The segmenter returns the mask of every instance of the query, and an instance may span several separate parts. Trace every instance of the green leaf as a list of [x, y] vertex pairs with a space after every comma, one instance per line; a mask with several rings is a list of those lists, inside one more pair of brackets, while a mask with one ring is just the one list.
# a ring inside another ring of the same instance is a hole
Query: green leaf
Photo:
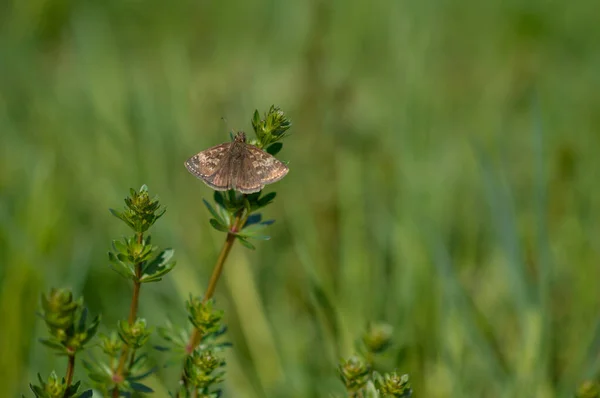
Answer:
[[218, 207], [217, 210], [224, 221], [224, 224], [222, 225], [227, 225], [227, 226], [231, 225], [232, 221], [232, 214], [227, 209], [222, 207]]
[[214, 191], [213, 197], [216, 204], [223, 208], [225, 208], [226, 207], [224, 197], [221, 191]]
[[202, 198], [203, 202], [211, 214], [218, 222], [224, 225], [226, 225], [227, 224], [223, 218], [221, 216], [212, 206], [209, 202]]
[[111, 367], [107, 364], [103, 362], [91, 362], [84, 359], [82, 363], [88, 374], [88, 377], [94, 381], [101, 383], [104, 383], [111, 380], [112, 375], [112, 371]]
[[375, 386], [371, 380], [369, 380], [365, 388], [366, 390], [366, 397], [364, 398], [380, 398], [380, 395]]
[[266, 152], [274, 156], [282, 150], [283, 145], [281, 142], [277, 142], [275, 143], [274, 143], [268, 147], [267, 146]]
[[265, 195], [257, 201], [258, 208], [261, 208], [266, 206], [272, 202], [276, 196], [278, 194], [275, 192], [271, 192]]
[[112, 243], [113, 250], [118, 253], [123, 253], [121, 254], [127, 255], [128, 254], [127, 245], [122, 242], [119, 240], [113, 240]]
[[114, 216], [121, 220], [131, 228], [131, 229], [135, 230], [135, 226], [124, 214], [113, 209], [109, 209], [110, 213]]
[[44, 398], [48, 396], [44, 391], [43, 389], [35, 385], [31, 384], [29, 384], [30, 388], [37, 398]]
[[64, 352], [67, 348], [64, 346], [59, 342], [55, 340], [51, 339], [39, 339], [38, 341], [42, 344], [52, 349]]
[[212, 217], [209, 221], [212, 226], [217, 230], [223, 232], [229, 232], [229, 227], [226, 226], [221, 224], [215, 219], [212, 219]]
[[243, 246], [251, 250], [255, 250], [256, 249], [254, 245], [253, 245], [242, 237], [241, 236], [237, 236], [237, 238]]
[[161, 269], [160, 269], [152, 274], [147, 274], [143, 275], [140, 279], [140, 282], [144, 283], [157, 282], [161, 280], [163, 276], [170, 272], [174, 267], [176, 264], [176, 262], [170, 262]]
[[237, 194], [235, 190], [231, 189], [227, 191], [228, 201], [231, 203], [236, 203], [238, 202], [237, 198]]
[[276, 221], [274, 220], [267, 220], [269, 221], [264, 221], [258, 224], [254, 224], [250, 225], [238, 232], [238, 235], [243, 236], [250, 236], [257, 239], [269, 240], [271, 238], [262, 234], [262, 238], [258, 237], [261, 236], [260, 232], [270, 225]]
[[123, 217], [123, 216], [122, 212], [120, 212], [114, 209], [110, 208], [109, 207], [109, 212], [115, 217], [124, 221], [125, 221]]
[[265, 235], [243, 235], [241, 236], [246, 237], [259, 240], [270, 240], [271, 238], [271, 236]]
[[95, 335], [98, 329], [100, 322], [100, 315], [97, 315], [93, 320], [90, 325], [87, 329], [86, 333], [87, 335], [85, 339], [83, 340], [82, 344], [85, 344], [91, 340]]
[[254, 213], [249, 216], [246, 221], [243, 228], [245, 228], [253, 224], [257, 224], [257, 223], [261, 222], [262, 218], [262, 214], [260, 213]]
[[131, 365], [131, 369], [138, 367], [138, 368], [142, 366], [146, 363], [148, 359], [148, 355], [147, 353], [143, 353], [143, 354], [137, 356], [134, 361]]
[[129, 377], [128, 380], [132, 381], [136, 381], [141, 380], [156, 372], [159, 369], [155, 367], [145, 372], [138, 375]]
[[253, 115], [252, 121], [251, 122], [254, 130], [257, 135], [258, 135], [259, 128], [261, 120], [260, 119], [260, 115], [257, 109], [256, 109]]
[[77, 328], [77, 332], [82, 333], [85, 329], [88, 312], [87, 308], [84, 308], [82, 309]]
[[108, 252], [109, 258], [111, 262], [111, 268], [116, 272], [128, 279], [131, 279], [135, 277], [135, 273], [132, 267], [119, 260], [113, 252]]
[[81, 383], [81, 381], [77, 381], [77, 382], [73, 384], [68, 387], [65, 393], [65, 397], [69, 397], [70, 398], [78, 396], [77, 394], [76, 396], [77, 390], [78, 390]]
[[92, 398], [93, 396], [93, 390], [89, 389], [91, 390], [88, 390], [84, 391], [77, 395], [72, 398]]
[[[142, 272], [151, 276], [160, 271], [161, 268], [168, 266], [172, 259], [174, 254], [174, 250], [170, 248], [164, 250], [156, 256], [153, 260], [148, 262], [143, 268]], [[173, 268], [172, 266], [169, 270]]]

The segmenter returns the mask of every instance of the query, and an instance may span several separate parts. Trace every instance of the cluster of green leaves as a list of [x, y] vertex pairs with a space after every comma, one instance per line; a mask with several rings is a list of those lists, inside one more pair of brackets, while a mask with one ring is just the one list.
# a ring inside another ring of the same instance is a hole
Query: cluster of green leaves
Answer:
[[[174, 249], [166, 249], [155, 255], [158, 247], [151, 244], [151, 236], [146, 236], [140, 244], [135, 237], [126, 237], [121, 241], [113, 240], [112, 247], [113, 251], [109, 253], [109, 257], [112, 269], [123, 276], [136, 282], [143, 283], [157, 282], [161, 280], [163, 276], [170, 272], [176, 264], [172, 260], [174, 253]], [[136, 274], [135, 264], [143, 264], [140, 275]]]
[[79, 381], [69, 386], [64, 377], [60, 379], [53, 370], [48, 378], [47, 382], [43, 380], [41, 376], [38, 373], [38, 379], [39, 385], [29, 384], [36, 397], [41, 398], [61, 398], [65, 397], [74, 398], [90, 398], [94, 395], [92, 390], [86, 390], [78, 394], [78, 392], [81, 382]]
[[251, 123], [256, 136], [256, 140], [252, 140], [250, 143], [260, 148], [273, 155], [277, 154], [282, 149], [283, 145], [280, 141], [288, 135], [288, 131], [291, 126], [291, 121], [287, 118], [282, 110], [272, 104], [268, 112], [267, 111], [261, 120], [258, 110], [255, 110]]
[[147, 352], [138, 355], [138, 351], [145, 347], [153, 331], [144, 318], [137, 318], [137, 304], [140, 286], [144, 283], [157, 282], [174, 268], [175, 264], [173, 260], [174, 250], [166, 249], [158, 252], [158, 247], [151, 244], [151, 236], [145, 234], [166, 211], [156, 198], [151, 198], [148, 192], [148, 188], [144, 185], [137, 191], [130, 189], [130, 196], [125, 199], [125, 208], [122, 212], [110, 208], [110, 212], [133, 230], [133, 235], [112, 242], [112, 250], [108, 254], [111, 268], [123, 277], [132, 281], [134, 285], [134, 294], [129, 320], [118, 321], [117, 330], [100, 336], [100, 348], [105, 356], [102, 360], [84, 361], [84, 365], [94, 386], [105, 394], [115, 389], [120, 393], [142, 392], [147, 393], [153, 391], [141, 382], [145, 378], [157, 369], [151, 366]]
[[125, 211], [121, 212], [110, 208], [110, 212], [125, 223], [135, 232], [135, 236], [125, 237], [120, 241], [116, 240], [112, 242], [112, 251], [108, 253], [112, 269], [121, 275], [138, 283], [158, 282], [173, 269], [176, 263], [172, 260], [174, 253], [174, 249], [166, 249], [155, 255], [158, 247], [151, 244], [151, 237], [142, 235], [165, 213], [166, 209], [160, 205], [157, 199], [151, 199], [145, 185], [137, 192], [131, 188], [130, 192], [131, 196], [125, 199], [126, 207]]
[[[135, 392], [151, 394], [152, 390], [141, 381], [157, 370], [151, 366], [147, 352], [138, 354], [147, 344], [153, 331], [144, 319], [136, 316], [141, 284], [159, 281], [175, 267], [174, 252], [171, 248], [159, 251], [146, 233], [165, 213], [165, 209], [156, 198], [151, 198], [145, 185], [138, 191], [131, 189], [123, 211], [110, 209], [111, 213], [133, 230], [133, 235], [112, 242], [112, 249], [108, 254], [111, 269], [134, 283], [134, 291], [128, 320], [118, 321], [116, 330], [99, 336], [99, 347], [103, 354], [102, 358], [82, 361], [92, 385], [105, 395], [128, 396]], [[167, 343], [167, 347], [154, 347], [174, 352], [173, 362], [183, 363], [182, 378], [175, 397], [190, 397], [216, 398], [222, 395], [218, 385], [223, 381], [225, 362], [220, 353], [231, 345], [221, 339], [227, 329], [222, 323], [223, 312], [215, 308], [212, 297], [213, 285], [204, 298], [191, 296], [186, 305], [190, 324], [186, 329], [169, 324], [158, 329], [158, 333]], [[261, 196], [261, 192], [249, 195], [229, 191], [214, 193], [215, 206], [203, 200], [212, 216], [210, 223], [215, 229], [227, 233], [226, 245], [231, 245], [236, 238], [246, 248], [255, 249], [248, 239], [269, 240], [263, 230], [275, 221], [263, 220], [259, 210], [272, 203], [276, 195], [274, 192]], [[44, 316], [52, 337], [42, 342], [61, 354], [72, 355], [83, 348], [95, 333], [99, 324], [99, 318], [94, 319], [90, 326], [86, 326], [86, 311], [81, 308], [81, 302], [73, 302], [71, 294], [53, 291], [48, 298], [43, 297]], [[257, 110], [251, 122], [257, 137], [251, 143], [274, 155], [282, 149], [281, 141], [292, 124], [279, 108], [272, 106], [262, 120]], [[31, 386], [36, 396], [53, 398], [89, 396], [87, 392], [77, 395], [78, 383], [71, 385], [69, 380], [61, 380], [53, 373], [47, 383], [40, 378], [40, 386]]]
[[[100, 321], [100, 317], [96, 315], [88, 325], [87, 310], [83, 305], [82, 298], [75, 300], [71, 291], [64, 289], [51, 289], [50, 294], [41, 296], [42, 313], [40, 315], [46, 324], [51, 337], [39, 340], [40, 342], [51, 349], [56, 355], [69, 357], [68, 367], [72, 377], [75, 355], [84, 350], [97, 331]], [[78, 393], [80, 382], [71, 385], [70, 377], [60, 378], [53, 371], [46, 383], [38, 373], [39, 385], [29, 384], [36, 397], [43, 398], [73, 398], [90, 397], [92, 394], [91, 390]]]
[[374, 370], [374, 360], [377, 355], [384, 354], [392, 345], [393, 328], [389, 325], [384, 323], [371, 323], [357, 345], [357, 349], [360, 354], [354, 355], [348, 359], [340, 361], [338, 368], [339, 375], [349, 397], [382, 398], [408, 398], [412, 396], [412, 391], [407, 374], [401, 375], [394, 371], [382, 374]]
[[220, 397], [221, 391], [218, 386], [223, 380], [225, 361], [219, 354], [232, 344], [221, 340], [227, 329], [222, 323], [223, 311], [214, 308], [214, 300], [210, 299], [205, 302], [199, 297], [191, 297], [186, 303], [190, 324], [199, 331], [202, 340], [198, 346], [191, 349], [190, 344], [190, 332], [186, 329], [176, 327], [170, 323], [158, 329], [160, 335], [169, 345], [165, 347], [160, 346], [155, 348], [165, 351], [174, 352], [173, 363], [179, 363], [183, 357], [184, 364], [183, 371], [183, 382], [175, 395], [182, 398], [193, 396], [212, 398]]
[[248, 239], [269, 240], [270, 236], [264, 234], [264, 229], [275, 222], [274, 220], [262, 220], [262, 215], [255, 212], [270, 204], [277, 194], [273, 192], [261, 196], [261, 192], [250, 194], [241, 194], [235, 191], [231, 190], [226, 192], [215, 191], [214, 196], [215, 206], [211, 205], [207, 200], [203, 199], [203, 201], [213, 218], [210, 219], [210, 223], [213, 228], [219, 231], [229, 233], [235, 236], [238, 241], [245, 247], [254, 251], [255, 247]]
[[100, 317], [96, 315], [89, 325], [87, 325], [87, 309], [83, 305], [83, 299], [74, 300], [71, 291], [63, 289], [51, 289], [50, 294], [41, 296], [41, 301], [43, 312], [41, 315], [45, 322], [51, 337], [44, 339], [40, 339], [40, 342], [53, 350], [57, 355], [73, 355], [77, 352], [83, 350], [87, 344], [95, 334], [98, 328], [100, 321]]
[[134, 189], [130, 189], [130, 196], [124, 199], [126, 206], [123, 212], [112, 209], [108, 209], [113, 215], [121, 220], [137, 233], [144, 233], [166, 212], [166, 208], [161, 205], [157, 198], [150, 198], [147, 186], [143, 185], [139, 191], [135, 191]]

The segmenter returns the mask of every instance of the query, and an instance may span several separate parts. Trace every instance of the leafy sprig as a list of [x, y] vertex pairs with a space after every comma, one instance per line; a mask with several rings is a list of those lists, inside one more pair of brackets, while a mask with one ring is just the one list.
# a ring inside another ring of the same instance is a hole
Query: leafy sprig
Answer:
[[89, 324], [87, 319], [88, 313], [87, 308], [83, 307], [83, 301], [81, 298], [75, 301], [71, 292], [65, 289], [52, 289], [48, 295], [41, 295], [41, 301], [43, 312], [41, 315], [45, 322], [51, 337], [44, 339], [40, 339], [40, 342], [51, 349], [58, 355], [74, 355], [79, 351], [83, 350], [88, 342], [93, 338], [98, 328], [100, 321], [100, 316], [95, 316]]
[[370, 323], [357, 344], [357, 351], [361, 354], [352, 356], [346, 360], [342, 360], [338, 366], [338, 373], [349, 397], [388, 398], [408, 398], [412, 396], [412, 389], [409, 382], [409, 376], [405, 374], [400, 374], [395, 371], [381, 374], [374, 370], [374, 361], [376, 356], [384, 354], [392, 345], [393, 327], [385, 323]]
[[42, 294], [41, 299], [42, 311], [40, 315], [46, 324], [50, 337], [41, 339], [41, 343], [52, 350], [57, 356], [64, 356], [68, 357], [66, 377], [59, 378], [56, 373], [52, 372], [46, 382], [38, 373], [38, 384], [30, 384], [30, 388], [36, 397], [45, 398], [68, 398], [91, 397], [91, 390], [78, 393], [80, 382], [72, 383], [75, 365], [75, 357], [77, 353], [83, 351], [96, 333], [100, 322], [100, 317], [96, 316], [88, 323], [88, 311], [83, 305], [83, 299], [74, 300], [72, 292], [66, 289], [53, 289], [46, 295]]
[[130, 194], [125, 200], [125, 209], [121, 211], [110, 209], [111, 213], [133, 230], [133, 235], [112, 242], [112, 250], [107, 254], [112, 269], [125, 278], [133, 282], [133, 291], [128, 320], [117, 321], [117, 330], [108, 335], [102, 335], [100, 347], [105, 357], [100, 360], [85, 361], [84, 364], [90, 379], [97, 388], [105, 393], [112, 391], [113, 397], [134, 392], [150, 393], [152, 390], [141, 381], [157, 370], [150, 363], [147, 353], [138, 354], [147, 344], [153, 331], [144, 318], [138, 317], [138, 311], [140, 290], [143, 283], [158, 282], [175, 267], [174, 252], [171, 248], [159, 251], [158, 247], [152, 244], [151, 235], [145, 235], [148, 231], [165, 213], [166, 208], [161, 205], [158, 199], [150, 197], [147, 186], [143, 185], [139, 191], [131, 189]]

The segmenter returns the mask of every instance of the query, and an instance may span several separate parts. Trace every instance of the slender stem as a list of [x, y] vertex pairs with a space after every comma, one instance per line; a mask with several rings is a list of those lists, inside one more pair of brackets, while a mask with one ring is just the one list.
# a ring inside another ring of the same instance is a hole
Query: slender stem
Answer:
[[138, 279], [141, 277], [141, 264], [136, 264], [135, 269], [136, 277], [137, 281], [134, 281], [134, 286], [133, 293], [128, 321], [131, 326], [134, 323], [137, 317], [137, 313], [139, 304], [139, 296], [141, 284]]
[[225, 261], [235, 241], [235, 233], [228, 233], [224, 244], [218, 258], [203, 299], [203, 303], [205, 303], [213, 297], [216, 287], [218, 281], [222, 272]]
[[66, 373], [66, 379], [67, 391], [65, 391], [65, 398], [68, 391], [68, 387], [71, 385], [73, 378], [75, 363], [75, 357], [74, 353], [69, 355], [68, 356], [68, 361]]
[[[203, 303], [205, 303], [213, 297], [216, 287], [216, 286], [221, 274], [226, 260], [235, 240], [235, 234], [231, 233], [228, 233], [212, 273], [207, 289], [203, 298]], [[188, 355], [192, 353], [199, 343], [202, 337], [199, 329], [194, 328], [190, 337], [189, 343], [186, 347], [186, 351]]]
[[[227, 235], [216, 262], [206, 291], [203, 298], [203, 303], [205, 303], [213, 297], [217, 283], [223, 270], [224, 264], [235, 242], [236, 234], [244, 224], [248, 216], [247, 211], [243, 210], [237, 214], [231, 227]], [[202, 339], [202, 333], [198, 328], [194, 328], [190, 336], [186, 349], [187, 356], [191, 354], [200, 343]], [[187, 381], [184, 368], [180, 380], [180, 385], [185, 385], [187, 388]], [[178, 397], [179, 393], [175, 396]]]
[[[128, 322], [131, 327], [137, 318], [137, 314], [139, 305], [139, 299], [141, 284], [140, 280], [142, 271], [142, 263], [135, 263], [135, 276], [132, 299], [129, 313]], [[114, 374], [121, 377], [128, 357], [130, 347], [125, 346], [122, 351], [117, 369]], [[119, 398], [119, 390], [117, 386], [115, 386], [112, 392], [112, 398]], [[143, 233], [137, 233], [137, 243], [141, 245], [143, 242]], [[135, 357], [135, 350], [132, 350], [129, 367], [131, 367]]]
[[119, 391], [118, 387], [115, 386], [112, 391], [112, 398], [119, 398]]
[[[236, 216], [232, 227], [228, 233], [213, 270], [207, 289], [203, 298], [203, 303], [205, 303], [213, 297], [217, 283], [223, 270], [224, 264], [228, 256], [235, 241], [236, 233], [242, 224], [242, 219], [244, 219], [244, 223], [247, 216], [243, 217], [241, 213]], [[187, 355], [191, 354], [199, 343], [202, 337], [200, 331], [195, 327], [186, 348]]]

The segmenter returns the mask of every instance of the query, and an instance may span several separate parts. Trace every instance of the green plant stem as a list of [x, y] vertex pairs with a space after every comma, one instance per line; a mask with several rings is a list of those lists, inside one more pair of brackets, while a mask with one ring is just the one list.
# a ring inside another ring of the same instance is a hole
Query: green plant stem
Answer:
[[[226, 238], [214, 267], [208, 286], [203, 298], [203, 303], [205, 303], [213, 297], [216, 287], [216, 286], [221, 274], [226, 260], [235, 241], [236, 234], [244, 224], [248, 216], [248, 212], [243, 209], [237, 215]], [[202, 333], [198, 328], [194, 328], [190, 336], [186, 349], [187, 355], [190, 355], [202, 340]], [[187, 381], [185, 375], [185, 364], [184, 369], [181, 375], [180, 384], [187, 386]]]
[[[139, 297], [141, 285], [140, 281], [142, 270], [142, 263], [135, 263], [135, 276], [132, 299], [129, 313], [128, 322], [131, 327], [137, 318], [137, 314], [139, 305]], [[125, 363], [129, 355], [129, 347], [125, 346], [122, 352], [119, 360], [119, 364], [115, 373], [117, 375], [122, 377], [122, 375], [125, 365]], [[117, 386], [115, 386], [112, 392], [112, 398], [119, 398], [119, 390]], [[143, 233], [137, 233], [137, 241], [140, 246], [143, 242]], [[132, 366], [135, 356], [135, 350], [132, 350], [129, 366], [130, 368]]]
[[[228, 233], [213, 270], [207, 289], [203, 298], [203, 303], [205, 303], [212, 298], [216, 289], [216, 286], [222, 272], [226, 260], [235, 241], [236, 234], [240, 227], [242, 219], [246, 220], [247, 216], [243, 217], [240, 213], [235, 219], [232, 227]], [[186, 351], [188, 355], [192, 353], [199, 343], [202, 337], [199, 329], [194, 328], [188, 344], [186, 348]]]
[[66, 381], [67, 391], [65, 391], [65, 398], [67, 397], [68, 389], [72, 383], [74, 371], [75, 363], [75, 356], [75, 354], [68, 355], [68, 363], [66, 373], [66, 378], [65, 376]]

